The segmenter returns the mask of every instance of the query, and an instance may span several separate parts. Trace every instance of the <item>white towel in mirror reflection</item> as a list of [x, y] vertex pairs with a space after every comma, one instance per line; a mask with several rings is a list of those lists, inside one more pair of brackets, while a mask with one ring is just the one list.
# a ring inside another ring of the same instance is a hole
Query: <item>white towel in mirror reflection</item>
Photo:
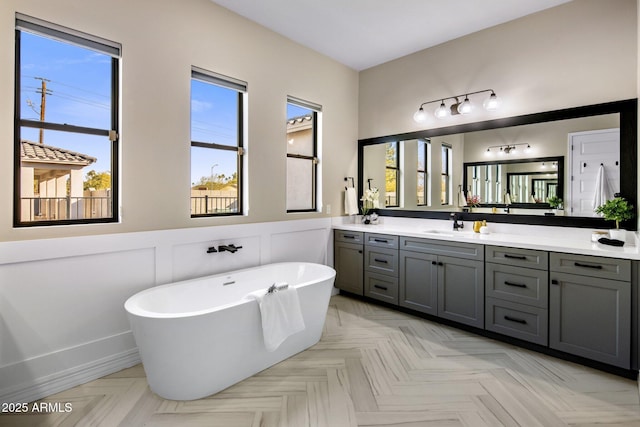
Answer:
[[461, 187], [460, 190], [458, 194], [458, 206], [461, 207], [466, 207], [467, 205], [466, 197], [465, 196], [464, 192]]
[[603, 164], [601, 164], [596, 177], [594, 198], [592, 206], [594, 210], [599, 206], [603, 204], [608, 200], [612, 199], [612, 195], [610, 189], [607, 177], [605, 168]]

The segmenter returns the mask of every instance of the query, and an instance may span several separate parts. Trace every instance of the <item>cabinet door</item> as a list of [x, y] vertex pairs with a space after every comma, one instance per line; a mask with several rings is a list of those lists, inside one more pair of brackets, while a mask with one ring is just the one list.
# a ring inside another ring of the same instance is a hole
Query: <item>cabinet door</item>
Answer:
[[626, 282], [561, 273], [551, 273], [549, 313], [549, 347], [562, 351], [628, 369], [630, 365], [630, 340], [631, 314], [630, 283]]
[[336, 272], [335, 286], [340, 289], [359, 295], [363, 295], [364, 291], [363, 286], [363, 245], [346, 243], [336, 242], [334, 248], [334, 264]]
[[437, 315], [437, 265], [431, 264], [436, 262], [437, 257], [433, 255], [408, 251], [400, 251], [399, 272], [399, 305], [408, 308], [428, 314]]
[[480, 328], [484, 328], [484, 263], [480, 261], [475, 261], [443, 256], [439, 256], [437, 260], [438, 272], [438, 316]]

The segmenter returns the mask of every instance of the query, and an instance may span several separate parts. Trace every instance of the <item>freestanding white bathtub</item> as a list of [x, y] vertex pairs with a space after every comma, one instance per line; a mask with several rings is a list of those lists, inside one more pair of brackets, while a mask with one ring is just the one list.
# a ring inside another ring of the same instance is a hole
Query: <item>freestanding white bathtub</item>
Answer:
[[[317, 343], [322, 333], [335, 273], [331, 267], [310, 263], [277, 263], [159, 286], [139, 292], [126, 301], [125, 306], [151, 390], [164, 398], [175, 400], [189, 400], [201, 398], [218, 392]], [[265, 350], [258, 302], [247, 295], [252, 292], [267, 288], [272, 284], [285, 282], [297, 289], [305, 325], [305, 329], [288, 337], [274, 352]]]

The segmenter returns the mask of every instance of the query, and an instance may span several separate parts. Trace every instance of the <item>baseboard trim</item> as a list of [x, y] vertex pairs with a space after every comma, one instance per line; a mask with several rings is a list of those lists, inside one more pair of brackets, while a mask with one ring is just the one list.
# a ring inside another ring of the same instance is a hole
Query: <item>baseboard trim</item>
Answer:
[[133, 366], [140, 363], [140, 358], [137, 348], [116, 354], [82, 365], [62, 371], [37, 379], [30, 384], [23, 384], [0, 391], [0, 403], [20, 403], [31, 402], [88, 382]]

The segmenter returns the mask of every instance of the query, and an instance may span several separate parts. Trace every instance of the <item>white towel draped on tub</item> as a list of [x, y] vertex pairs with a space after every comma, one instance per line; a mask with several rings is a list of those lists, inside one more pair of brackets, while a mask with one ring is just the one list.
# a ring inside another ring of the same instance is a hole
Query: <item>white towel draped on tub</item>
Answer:
[[[268, 293], [264, 290], [257, 292], [251, 293], [250, 296], [256, 299], [260, 308], [264, 341], [267, 351], [273, 351], [277, 349], [287, 337], [297, 332], [304, 330], [305, 326], [301, 310], [297, 291], [295, 287], [287, 287], [286, 289], [278, 290]], [[283, 286], [280, 283], [278, 287]]]
[[592, 206], [594, 210], [599, 206], [603, 204], [608, 200], [612, 198], [604, 166], [601, 164], [598, 170], [595, 186], [595, 191], [594, 198]]
[[356, 190], [354, 187], [348, 187], [345, 192], [345, 201], [344, 199], [345, 207], [345, 215], [355, 215], [359, 213], [357, 197]]

